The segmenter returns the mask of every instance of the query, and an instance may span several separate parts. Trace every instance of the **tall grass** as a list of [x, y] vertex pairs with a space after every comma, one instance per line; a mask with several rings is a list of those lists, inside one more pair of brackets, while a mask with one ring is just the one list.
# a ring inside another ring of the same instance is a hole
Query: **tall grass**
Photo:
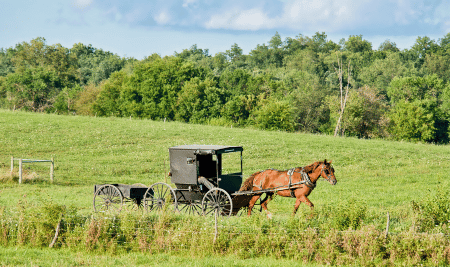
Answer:
[[[450, 263], [450, 240], [447, 235], [430, 232], [417, 232], [413, 229], [403, 232], [385, 235], [385, 232], [372, 225], [356, 226], [351, 224], [344, 231], [334, 227], [336, 222], [342, 223], [349, 215], [336, 213], [333, 217], [321, 218], [308, 225], [305, 221], [313, 219], [279, 218], [269, 221], [263, 214], [247, 217], [220, 218], [219, 238], [214, 242], [214, 222], [203, 217], [178, 214], [166, 211], [150, 214], [138, 212], [113, 215], [97, 214], [90, 216], [78, 215], [74, 209], [52, 203], [38, 203], [31, 205], [21, 201], [15, 208], [0, 210], [0, 243], [2, 247], [14, 246], [21, 247], [46, 248], [51, 243], [55, 235], [56, 226], [60, 224], [55, 248], [74, 251], [113, 255], [125, 253], [176, 253], [193, 257], [235, 256], [239, 259], [266, 257], [278, 259], [289, 259], [304, 263], [315, 263], [331, 265], [386, 266], [399, 264], [410, 265], [441, 265]], [[357, 204], [347, 203], [354, 206], [361, 211]], [[318, 214], [327, 213], [319, 209]]]

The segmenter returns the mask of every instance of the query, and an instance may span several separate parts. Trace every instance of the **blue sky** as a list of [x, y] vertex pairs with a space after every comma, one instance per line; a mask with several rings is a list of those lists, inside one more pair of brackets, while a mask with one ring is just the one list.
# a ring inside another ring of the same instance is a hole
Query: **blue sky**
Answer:
[[208, 0], [11, 0], [0, 0], [0, 48], [12, 47], [21, 42], [28, 42], [35, 37], [44, 37], [48, 44], [60, 44], [69, 48], [79, 42], [116, 53], [120, 56], [134, 57], [140, 59], [155, 53], [162, 55], [171, 55], [195, 44], [200, 48], [209, 49], [210, 55], [227, 50], [236, 42], [247, 54], [259, 44], [267, 43], [277, 31], [283, 40], [287, 37], [296, 37], [299, 33], [310, 37], [316, 32], [325, 32], [330, 40], [337, 42], [342, 38], [347, 38], [351, 35], [363, 35], [364, 39], [370, 41], [375, 49], [386, 39], [395, 42], [400, 49], [410, 48], [418, 36], [427, 36], [436, 40], [445, 36], [450, 30], [450, 0], [426, 0], [418, 1], [396, 0], [275, 0], [230, 0], [224, 1]]

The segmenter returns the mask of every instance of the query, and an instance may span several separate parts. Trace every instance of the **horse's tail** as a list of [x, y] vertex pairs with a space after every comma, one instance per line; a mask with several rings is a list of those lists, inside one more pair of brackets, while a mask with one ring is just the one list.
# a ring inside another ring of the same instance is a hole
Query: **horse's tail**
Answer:
[[240, 191], [252, 191], [253, 187], [253, 183], [255, 176], [262, 172], [257, 172], [253, 174], [250, 177], [245, 180], [243, 184], [239, 190]]

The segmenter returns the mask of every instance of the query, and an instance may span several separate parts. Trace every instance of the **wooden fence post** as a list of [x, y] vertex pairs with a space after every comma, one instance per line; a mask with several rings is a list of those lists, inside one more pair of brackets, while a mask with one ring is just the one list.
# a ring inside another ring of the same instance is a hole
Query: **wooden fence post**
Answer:
[[218, 208], [216, 208], [215, 211], [215, 232], [214, 239], [213, 243], [216, 243], [218, 235]]
[[11, 174], [12, 176], [14, 165], [14, 158], [15, 157], [11, 156]]
[[22, 182], [22, 173], [23, 175], [22, 168], [22, 159], [19, 159], [19, 184], [23, 183]]
[[54, 159], [52, 156], [51, 160], [50, 173], [50, 177], [52, 184], [54, 180]]
[[387, 222], [385, 234], [385, 238], [389, 237], [388, 236], [389, 230], [390, 220], [390, 216], [388, 211], [387, 213]]

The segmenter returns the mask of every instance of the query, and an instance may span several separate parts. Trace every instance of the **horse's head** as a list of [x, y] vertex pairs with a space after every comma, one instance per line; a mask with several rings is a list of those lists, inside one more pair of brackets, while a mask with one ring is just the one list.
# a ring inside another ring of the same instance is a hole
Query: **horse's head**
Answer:
[[323, 163], [320, 165], [322, 165], [321, 176], [328, 181], [333, 185], [335, 185], [337, 182], [334, 172], [335, 172], [334, 169], [331, 164], [333, 162], [331, 161], [329, 162], [325, 159]]

